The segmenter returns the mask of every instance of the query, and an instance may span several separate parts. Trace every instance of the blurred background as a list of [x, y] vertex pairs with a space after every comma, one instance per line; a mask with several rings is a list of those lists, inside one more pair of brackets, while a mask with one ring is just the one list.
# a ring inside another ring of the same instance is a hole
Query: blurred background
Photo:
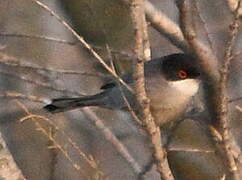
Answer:
[[[26, 0], [0, 0], [0, 88], [1, 93], [0, 110], [0, 131], [18, 167], [26, 179], [35, 180], [64, 180], [87, 179], [134, 180], [140, 177], [124, 158], [90, 119], [87, 114], [79, 110], [51, 115], [41, 109], [49, 99], [70, 96], [90, 95], [99, 92], [99, 88], [110, 76], [95, 58], [72, 35], [64, 26], [46, 11], [32, 1]], [[42, 0], [49, 8], [55, 12], [71, 25], [105, 60], [109, 65], [112, 59], [119, 74], [131, 71], [131, 63], [133, 56], [134, 34], [128, 6], [121, 0], [54, 0], [50, 1]], [[169, 144], [168, 158], [172, 171], [177, 179], [188, 180], [211, 180], [220, 179], [226, 171], [221, 160], [217, 154], [212, 141], [203, 122], [206, 122], [206, 108], [203, 104], [203, 93], [202, 88], [189, 108], [189, 118], [185, 118], [173, 132]], [[152, 162], [150, 144], [147, 137], [134, 122], [129, 113], [98, 108], [91, 108], [107, 127], [128, 150], [131, 155], [142, 169], [151, 169], [142, 177], [146, 179], [160, 179]], [[231, 12], [225, 1], [217, 0], [202, 0], [197, 2], [198, 14], [196, 21], [200, 40], [213, 50], [219, 61], [223, 60], [228, 35], [229, 25], [232, 19]], [[229, 89], [231, 99], [242, 97], [242, 79], [240, 55], [242, 40], [239, 32], [234, 50], [235, 56], [231, 69]], [[158, 57], [181, 51], [172, 44], [149, 24], [148, 28], [152, 59]], [[241, 112], [234, 107], [242, 105], [241, 101], [237, 100], [230, 103], [231, 128], [240, 146], [241, 144]], [[152, 4], [174, 22], [178, 23], [179, 17], [177, 8], [173, 0], [150, 0]], [[70, 142], [74, 142], [87, 156], [91, 156], [97, 164], [98, 168], [92, 168]], [[47, 118], [50, 122], [42, 118], [29, 118], [23, 122], [19, 121], [28, 115], [23, 107], [27, 108], [29, 112]], [[18, 98], [14, 98], [10, 92], [19, 93]], [[38, 97], [41, 102], [34, 101], [34, 97]], [[44, 134], [39, 125], [43, 128], [48, 135]], [[107, 46], [111, 49], [111, 59]], [[48, 38], [56, 39], [55, 41]]]

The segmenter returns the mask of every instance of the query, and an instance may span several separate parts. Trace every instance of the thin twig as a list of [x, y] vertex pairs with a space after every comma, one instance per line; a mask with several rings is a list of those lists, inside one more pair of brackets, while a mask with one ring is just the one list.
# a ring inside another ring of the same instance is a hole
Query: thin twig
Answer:
[[158, 171], [164, 180], [173, 180], [174, 178], [169, 168], [166, 156], [166, 151], [162, 148], [162, 144], [160, 130], [158, 126], [155, 123], [154, 119], [151, 114], [150, 109], [150, 101], [147, 97], [145, 89], [144, 72], [145, 50], [146, 45], [143, 44], [148, 41], [147, 37], [147, 25], [145, 20], [144, 9], [144, 0], [132, 0], [130, 8], [131, 10], [131, 17], [134, 25], [135, 33], [135, 53], [137, 57], [136, 61], [134, 61], [134, 72], [133, 76], [135, 81], [134, 84], [135, 88], [135, 92], [138, 102], [141, 106], [142, 110], [141, 111], [142, 120], [145, 126], [145, 128], [148, 133], [151, 140], [153, 151], [153, 156], [157, 163], [156, 163]]
[[90, 52], [100, 63], [111, 75], [113, 75], [116, 80], [117, 80], [123, 85], [131, 92], [133, 92], [132, 88], [123, 81], [105, 62], [97, 52], [84, 40], [84, 38], [79, 35], [72, 27], [57, 14], [46, 5], [43, 3], [37, 0], [30, 0], [32, 1], [48, 12], [57, 19], [60, 23], [64, 25], [65, 28], [70, 31], [75, 38], [86, 48], [90, 51]]
[[36, 39], [41, 40], [50, 41], [58, 43], [68, 44], [71, 45], [75, 45], [76, 43], [77, 42], [73, 42], [66, 40], [60, 39], [52, 37], [48, 37], [43, 35], [31, 35], [25, 34], [9, 33], [5, 33], [1, 32], [0, 35], [0, 36], [9, 37], [23, 38]]

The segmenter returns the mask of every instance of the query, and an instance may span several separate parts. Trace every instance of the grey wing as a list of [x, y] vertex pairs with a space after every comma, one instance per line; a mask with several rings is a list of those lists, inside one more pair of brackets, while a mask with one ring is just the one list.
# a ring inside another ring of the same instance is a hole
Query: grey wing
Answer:
[[[124, 97], [124, 95], [132, 107], [133, 103], [134, 105], [134, 97], [131, 92], [124, 87], [125, 86], [120, 85], [115, 81], [110, 81], [102, 86], [101, 89], [104, 90], [105, 94], [106, 94], [107, 100], [104, 106], [104, 107], [114, 109], [123, 109], [127, 107]], [[121, 77], [127, 84], [132, 84], [133, 81], [131, 73], [127, 74], [126, 74]]]
[[[113, 88], [117, 86], [118, 85], [117, 81], [111, 80], [109, 81], [100, 87], [100, 89], [104, 90], [107, 89]], [[126, 74], [125, 74], [121, 76], [121, 79], [128, 84], [131, 84], [133, 81], [132, 74], [130, 73]]]

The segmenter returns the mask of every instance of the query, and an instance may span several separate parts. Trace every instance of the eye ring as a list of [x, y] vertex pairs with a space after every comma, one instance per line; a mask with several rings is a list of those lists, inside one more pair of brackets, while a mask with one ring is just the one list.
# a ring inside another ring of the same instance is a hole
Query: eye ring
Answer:
[[179, 77], [179, 78], [184, 79], [188, 77], [188, 75], [186, 71], [182, 70], [179, 70], [181, 71], [177, 71], [179, 72], [177, 73]]

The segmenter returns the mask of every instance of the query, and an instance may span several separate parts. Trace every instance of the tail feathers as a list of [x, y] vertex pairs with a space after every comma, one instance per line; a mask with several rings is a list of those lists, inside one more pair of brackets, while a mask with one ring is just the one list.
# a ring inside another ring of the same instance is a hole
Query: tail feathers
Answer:
[[78, 98], [67, 98], [53, 99], [51, 104], [46, 105], [46, 106], [43, 108], [49, 112], [54, 113], [62, 112], [79, 108], [87, 106], [95, 106], [102, 105], [103, 101], [102, 95], [98, 94], [98, 95], [84, 97]]

